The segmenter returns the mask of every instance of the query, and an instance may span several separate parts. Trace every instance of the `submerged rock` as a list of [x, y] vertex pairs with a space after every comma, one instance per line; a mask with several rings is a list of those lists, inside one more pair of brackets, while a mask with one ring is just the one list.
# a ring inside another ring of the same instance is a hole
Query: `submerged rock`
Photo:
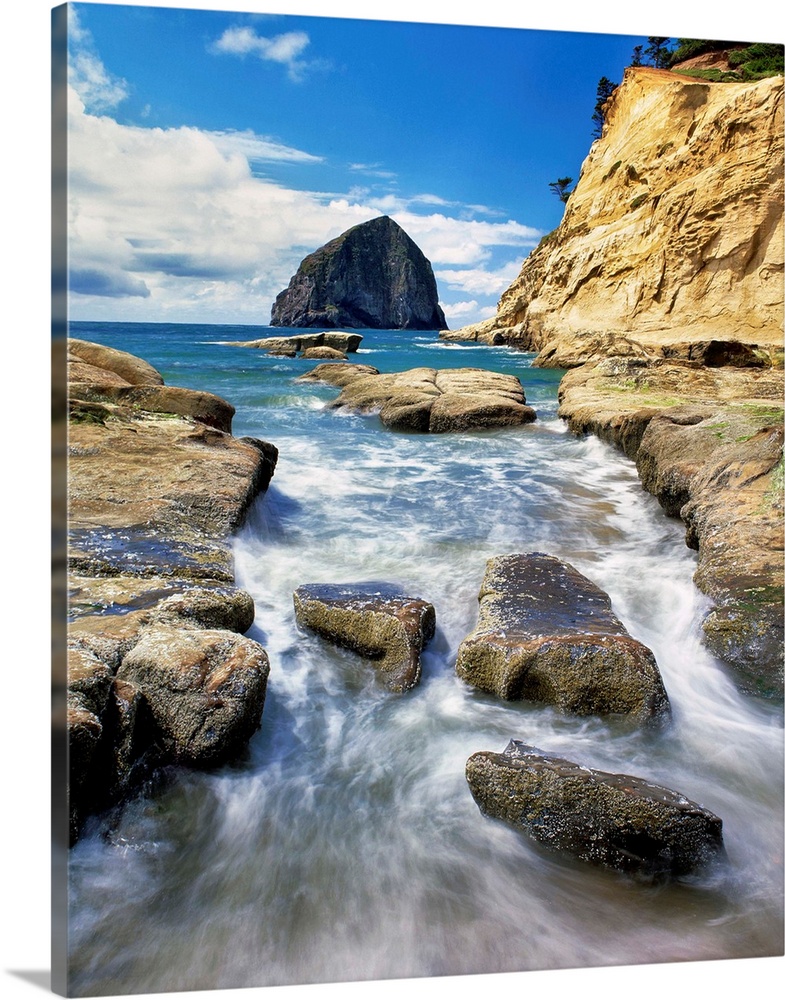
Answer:
[[474, 368], [440, 370], [428, 368], [412, 369], [404, 372], [383, 374], [369, 366], [336, 365], [319, 365], [302, 379], [313, 381], [323, 381], [342, 387], [342, 392], [329, 408], [365, 413], [377, 412], [381, 421], [390, 430], [437, 433], [456, 432], [479, 428], [517, 426], [537, 420], [535, 411], [525, 404], [524, 389], [517, 377]]
[[435, 611], [431, 603], [405, 595], [387, 584], [364, 583], [343, 585], [313, 584], [301, 586], [294, 593], [295, 614], [299, 625], [342, 647], [349, 649], [372, 661], [381, 678], [390, 690], [403, 692], [417, 685], [421, 676], [420, 652], [435, 633]]
[[473, 754], [466, 764], [466, 776], [473, 796], [483, 814], [502, 820], [528, 834], [545, 847], [597, 865], [645, 876], [686, 875], [723, 856], [722, 819], [679, 793], [637, 777], [594, 770], [562, 758], [552, 756], [522, 742], [512, 739], [502, 754], [484, 751]]
[[278, 295], [272, 310], [271, 325], [287, 327], [336, 327], [390, 329], [441, 330], [447, 327], [440, 304], [431, 264], [400, 226], [386, 215], [352, 228], [305, 258], [285, 290]]
[[540, 553], [502, 555], [488, 561], [479, 596], [480, 605], [478, 626], [460, 645], [456, 667], [458, 675], [473, 686], [511, 701], [523, 699], [551, 704], [566, 712], [581, 714], [622, 713], [643, 721], [668, 715], [669, 701], [652, 651], [630, 636], [612, 610], [609, 596], [569, 564]]

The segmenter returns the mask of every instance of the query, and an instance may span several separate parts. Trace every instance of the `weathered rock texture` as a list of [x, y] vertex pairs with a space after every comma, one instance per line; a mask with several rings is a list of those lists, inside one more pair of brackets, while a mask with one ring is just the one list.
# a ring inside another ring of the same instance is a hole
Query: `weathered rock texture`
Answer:
[[299, 355], [312, 357], [315, 350], [338, 352], [342, 355], [356, 352], [363, 338], [360, 334], [324, 331], [319, 333], [288, 336], [289, 337], [271, 337], [241, 342], [228, 342], [228, 346], [246, 347], [261, 350], [271, 354], [292, 357]]
[[421, 675], [420, 652], [435, 633], [435, 613], [433, 605], [420, 599], [409, 597], [387, 584], [366, 583], [341, 585], [315, 584], [301, 586], [293, 593], [297, 623], [340, 646], [351, 650], [372, 661], [385, 685], [392, 691], [404, 692], [417, 685]]
[[542, 553], [503, 555], [488, 561], [479, 596], [480, 608], [477, 628], [460, 645], [456, 667], [458, 675], [474, 686], [509, 700], [523, 699], [552, 704], [567, 712], [578, 714], [622, 713], [645, 722], [668, 714], [669, 703], [653, 653], [644, 645], [631, 637], [612, 610], [608, 595], [566, 562]]
[[711, 598], [714, 606], [702, 624], [708, 648], [735, 668], [742, 689], [780, 698], [783, 692], [783, 374], [781, 370], [731, 367], [712, 368], [693, 362], [648, 361], [637, 358], [610, 358], [566, 373], [560, 385], [560, 414], [578, 434], [590, 432], [622, 448], [636, 463], [642, 485], [656, 496], [666, 511], [685, 520], [687, 544], [699, 551], [695, 583]]
[[542, 752], [513, 739], [502, 754], [484, 751], [473, 754], [466, 764], [466, 778], [482, 813], [502, 820], [519, 829], [550, 850], [562, 852], [591, 863], [647, 877], [687, 875], [724, 856], [721, 818], [679, 793], [633, 776], [599, 771]]
[[240, 635], [253, 624], [254, 610], [250, 596], [234, 588], [231, 536], [241, 524], [254, 498], [268, 485], [278, 456], [274, 445], [231, 435], [232, 406], [215, 395], [165, 386], [159, 372], [128, 353], [80, 341], [69, 341], [68, 523], [69, 609], [67, 720], [70, 761], [69, 794], [72, 839], [77, 836], [85, 815], [123, 799], [154, 766], [169, 763], [210, 766], [234, 755], [260, 724], [269, 665], [261, 645]]
[[669, 343], [732, 340], [782, 353], [783, 309], [783, 77], [747, 83], [710, 83], [651, 68], [627, 68], [623, 81], [606, 104], [603, 136], [592, 145], [559, 227], [532, 252], [512, 286], [503, 294], [495, 318], [450, 334], [451, 338], [514, 343], [526, 350], [544, 351], [557, 366], [580, 354], [587, 338], [627, 337], [658, 353]]
[[389, 217], [384, 216], [351, 228], [304, 259], [287, 288], [278, 295], [272, 310], [271, 325], [290, 327], [344, 327], [355, 328], [437, 330], [447, 329], [444, 315], [439, 305], [436, 284], [431, 265], [408, 235]]
[[324, 363], [300, 379], [325, 382], [342, 387], [342, 391], [330, 407], [364, 413], [377, 413], [383, 424], [393, 430], [438, 433], [462, 431], [477, 428], [518, 426], [536, 420], [536, 412], [525, 404], [525, 394], [518, 377], [477, 369], [454, 369], [440, 370], [420, 368], [399, 373], [383, 374], [373, 367]]

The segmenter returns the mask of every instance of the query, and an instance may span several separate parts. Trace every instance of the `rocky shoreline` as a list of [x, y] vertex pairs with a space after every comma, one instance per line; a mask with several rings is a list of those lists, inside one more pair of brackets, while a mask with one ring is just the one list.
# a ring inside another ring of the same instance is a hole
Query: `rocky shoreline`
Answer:
[[701, 625], [709, 649], [734, 668], [740, 688], [748, 692], [782, 699], [783, 687], [783, 393], [785, 382], [783, 370], [767, 367], [708, 367], [693, 361], [671, 361], [638, 355], [606, 358], [568, 371], [561, 380], [559, 414], [576, 434], [592, 433], [622, 449], [636, 464], [643, 488], [655, 495], [667, 513], [684, 520], [686, 544], [699, 552], [694, 582], [714, 604]]
[[[254, 500], [270, 483], [278, 456], [273, 444], [231, 435], [232, 405], [208, 393], [167, 387], [157, 370], [126, 353], [73, 339], [69, 343], [69, 538], [68, 723], [71, 840], [75, 842], [87, 817], [120, 804], [166, 766], [209, 768], [236, 758], [261, 724], [270, 664], [263, 646], [246, 635], [254, 620], [254, 599], [234, 586], [230, 541]], [[769, 369], [710, 370], [697, 363], [643, 359], [638, 354], [584, 365], [563, 376], [559, 412], [575, 433], [592, 432], [624, 449], [637, 463], [641, 480], [672, 514], [680, 511], [701, 554], [696, 580], [717, 602], [703, 629], [719, 655], [746, 668], [747, 690], [777, 694], [778, 608], [776, 538], [783, 516], [776, 484], [782, 460], [780, 373]], [[497, 697], [550, 704], [562, 713], [626, 716], [633, 725], [668, 724], [669, 702], [653, 653], [631, 637], [611, 609], [608, 596], [569, 565], [542, 553], [514, 553], [490, 559], [479, 595], [479, 623], [461, 644], [454, 670], [463, 681]], [[476, 753], [467, 765], [467, 780], [481, 810], [584, 860], [648, 876], [691, 872], [721, 854], [721, 820], [679, 794], [628, 775], [604, 775], [513, 742], [504, 755]], [[327, 382], [343, 389], [334, 406], [393, 415], [386, 426], [403, 431], [433, 431], [517, 425], [531, 420], [519, 380], [478, 369], [418, 370], [391, 375], [338, 361], [320, 365], [301, 379]], [[420, 652], [434, 635], [437, 608], [382, 583], [352, 585], [304, 584], [293, 594], [297, 625], [368, 660], [391, 695], [411, 692], [420, 681]], [[553, 796], [554, 831], [516, 820], [543, 773]], [[599, 822], [589, 850], [578, 835], [584, 794]], [[561, 806], [560, 782], [581, 776], [575, 817]], [[450, 420], [430, 427], [438, 401]]]
[[231, 436], [232, 405], [212, 394], [166, 386], [160, 374], [144, 361], [121, 351], [73, 339], [68, 341], [68, 580], [69, 596], [67, 716], [69, 755], [69, 813], [71, 841], [76, 839], [86, 816], [123, 801], [148, 775], [170, 763], [205, 768], [233, 757], [260, 725], [269, 666], [264, 648], [244, 635], [254, 620], [252, 597], [234, 587], [231, 536], [239, 528], [255, 498], [268, 486], [276, 465], [278, 449], [265, 441]]

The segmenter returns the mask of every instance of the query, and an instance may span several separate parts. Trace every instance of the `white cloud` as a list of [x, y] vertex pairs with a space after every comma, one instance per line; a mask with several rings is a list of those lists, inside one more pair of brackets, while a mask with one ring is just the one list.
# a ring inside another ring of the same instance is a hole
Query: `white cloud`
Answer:
[[240, 56], [253, 55], [262, 60], [279, 63], [287, 67], [289, 77], [296, 82], [303, 81], [306, 70], [325, 66], [323, 62], [306, 62], [298, 58], [311, 42], [307, 33], [301, 31], [287, 32], [270, 38], [256, 34], [252, 28], [245, 26], [235, 26], [226, 29], [222, 35], [208, 47], [208, 51], [221, 55], [225, 54]]
[[469, 300], [449, 304], [441, 302], [444, 314], [449, 326], [454, 329], [464, 325], [469, 325], [494, 316], [497, 308], [493, 305], [482, 306], [475, 300]]
[[186, 127], [168, 129], [121, 125], [109, 116], [90, 115], [74, 89], [69, 89], [69, 250], [72, 278], [73, 318], [176, 319], [180, 321], [268, 323], [274, 297], [285, 287], [304, 256], [352, 226], [386, 213], [399, 223], [435, 265], [446, 314], [467, 322], [496, 305], [481, 300], [499, 291], [505, 276], [514, 277], [518, 263], [495, 269], [493, 263], [502, 247], [522, 248], [537, 242], [538, 231], [514, 222], [485, 222], [450, 218], [442, 212], [416, 214], [411, 201], [390, 194], [376, 199], [367, 191], [355, 190], [352, 195], [293, 190], [253, 174], [248, 160], [265, 158], [316, 163], [319, 158], [249, 132], [208, 132]]
[[521, 265], [520, 258], [510, 262], [503, 267], [492, 271], [484, 268], [466, 269], [437, 269], [435, 273], [437, 280], [452, 289], [463, 291], [464, 293], [488, 296], [501, 294], [512, 282], [518, 275]]
[[92, 36], [81, 24], [77, 10], [70, 4], [68, 10], [68, 24], [70, 57], [68, 71], [69, 83], [76, 91], [87, 108], [96, 113], [107, 111], [115, 107], [128, 96], [128, 86], [125, 80], [110, 74], [104, 66], [94, 47]]
[[[339, 212], [315, 194], [293, 191], [252, 175], [244, 148], [262, 149], [254, 137], [206, 133], [193, 128], [163, 129], [121, 125], [109, 117], [87, 114], [79, 96], [71, 89], [69, 135], [69, 249], [76, 308], [106, 310], [110, 299], [125, 296], [124, 303], [136, 316], [178, 312], [183, 316], [200, 315], [222, 322], [245, 316], [249, 322], [268, 322], [273, 298], [286, 284], [305, 254], [355, 223], [373, 217], [374, 211], [354, 204]], [[265, 152], [283, 156], [284, 147]], [[309, 157], [293, 150], [288, 158]]]
[[377, 163], [372, 164], [356, 163], [350, 163], [347, 168], [353, 171], [361, 172], [371, 176], [387, 180], [392, 180], [397, 176], [395, 172], [383, 169], [381, 164]]
[[241, 131], [226, 130], [205, 132], [203, 134], [211, 138], [220, 151], [229, 155], [243, 155], [250, 161], [283, 161], [299, 163], [316, 163], [323, 162], [323, 158], [279, 143], [272, 139], [257, 135], [250, 130]]

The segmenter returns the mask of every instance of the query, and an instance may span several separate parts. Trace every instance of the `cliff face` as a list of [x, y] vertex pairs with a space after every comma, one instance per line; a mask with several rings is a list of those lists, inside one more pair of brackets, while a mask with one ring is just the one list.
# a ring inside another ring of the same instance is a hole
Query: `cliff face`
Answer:
[[631, 67], [607, 104], [603, 136], [593, 144], [560, 225], [526, 260], [517, 279], [501, 298], [496, 318], [454, 333], [449, 338], [513, 343], [527, 350], [548, 349], [552, 364], [560, 364], [560, 355], [580, 353], [580, 342], [627, 338], [656, 351], [669, 344], [735, 340], [749, 344], [781, 346], [783, 314], [783, 77], [748, 83], [711, 83], [682, 77], [668, 71]]
[[271, 326], [301, 327], [400, 329], [446, 329], [445, 318], [439, 305], [436, 284], [431, 265], [408, 235], [391, 218], [384, 216], [352, 228], [305, 258], [287, 288], [277, 296], [272, 312]]

